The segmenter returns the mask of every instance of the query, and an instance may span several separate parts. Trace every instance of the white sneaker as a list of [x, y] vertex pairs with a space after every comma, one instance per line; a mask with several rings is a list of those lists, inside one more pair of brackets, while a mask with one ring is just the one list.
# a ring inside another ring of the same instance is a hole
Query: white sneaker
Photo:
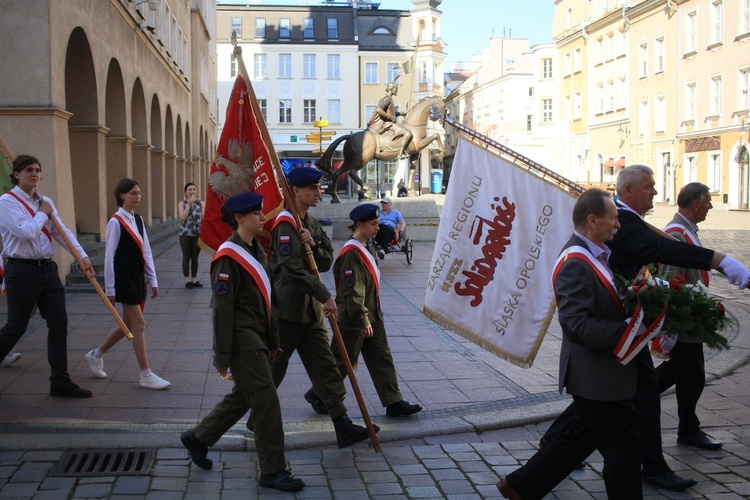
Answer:
[[0, 363], [0, 367], [5, 367], [9, 366], [15, 362], [23, 356], [20, 352], [12, 350], [8, 353]]
[[94, 357], [93, 354], [93, 350], [85, 354], [84, 359], [91, 371], [95, 378], [103, 379], [107, 377], [106, 373], [103, 369], [103, 359]]
[[139, 384], [140, 387], [155, 390], [159, 390], [167, 388], [171, 385], [171, 383], [163, 379], [154, 373], [150, 373], [149, 375], [145, 376], [141, 376]]

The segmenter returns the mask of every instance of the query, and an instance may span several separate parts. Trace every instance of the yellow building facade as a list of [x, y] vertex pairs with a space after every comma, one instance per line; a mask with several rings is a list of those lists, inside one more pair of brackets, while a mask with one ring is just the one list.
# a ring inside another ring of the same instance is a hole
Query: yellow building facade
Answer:
[[576, 181], [593, 185], [611, 186], [622, 166], [637, 163], [647, 164], [654, 169], [658, 191], [657, 200], [674, 204], [677, 192], [686, 183], [697, 181], [709, 186], [715, 206], [730, 209], [747, 209], [750, 190], [748, 171], [748, 130], [750, 126], [750, 4], [742, 0], [649, 0], [635, 3], [610, 0], [557, 0], [553, 31], [562, 63], [561, 96], [574, 96], [581, 88], [584, 95], [580, 114], [573, 98], [563, 100], [563, 107], [569, 101], [571, 108], [561, 114], [569, 116], [571, 164], [582, 163], [581, 171]]

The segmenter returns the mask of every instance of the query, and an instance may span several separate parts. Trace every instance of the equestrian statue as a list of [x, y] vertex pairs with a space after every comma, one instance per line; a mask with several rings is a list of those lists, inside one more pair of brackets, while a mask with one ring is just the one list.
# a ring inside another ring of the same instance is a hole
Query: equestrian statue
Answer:
[[[329, 146], [317, 166], [327, 173], [332, 181], [328, 190], [332, 197], [331, 203], [341, 203], [337, 192], [338, 180], [344, 172], [363, 190], [364, 184], [356, 172], [363, 168], [372, 159], [389, 161], [407, 157], [411, 166], [418, 159], [420, 151], [434, 141], [438, 144], [439, 152], [436, 156], [437, 161], [442, 161], [445, 150], [439, 134], [426, 135], [426, 128], [431, 106], [437, 106], [440, 112], [444, 111], [443, 97], [427, 97], [420, 100], [406, 114], [396, 112], [392, 96], [397, 95], [398, 87], [394, 82], [386, 85], [386, 94], [379, 102], [369, 122], [367, 129], [351, 134], [338, 137]], [[336, 171], [333, 167], [333, 157], [338, 145], [343, 142], [344, 164]], [[402, 123], [397, 122], [397, 116], [404, 116]]]

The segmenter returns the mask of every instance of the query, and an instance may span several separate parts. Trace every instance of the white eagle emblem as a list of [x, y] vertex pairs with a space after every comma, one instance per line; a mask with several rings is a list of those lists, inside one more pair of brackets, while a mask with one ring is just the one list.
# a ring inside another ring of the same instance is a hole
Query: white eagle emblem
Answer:
[[[220, 156], [215, 160], [215, 163], [224, 167], [225, 171], [221, 170], [217, 170], [209, 176], [209, 181], [211, 188], [216, 195], [225, 199], [237, 194], [254, 191], [253, 187], [254, 181], [254, 171], [253, 162], [252, 145], [246, 142], [233, 139], [229, 141], [227, 150], [228, 154], [228, 158]], [[229, 158], [236, 158], [236, 163], [230, 160]]]

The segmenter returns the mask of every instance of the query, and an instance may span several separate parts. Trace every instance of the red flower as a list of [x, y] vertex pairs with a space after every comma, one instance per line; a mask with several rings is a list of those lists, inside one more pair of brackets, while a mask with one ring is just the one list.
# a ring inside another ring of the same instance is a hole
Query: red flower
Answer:
[[724, 316], [726, 312], [726, 310], [722, 303], [720, 301], [716, 303], [716, 307], [719, 309], [721, 316]]
[[675, 275], [674, 278], [678, 283], [683, 284], [687, 284], [687, 281], [683, 275]]
[[680, 282], [672, 280], [673, 281], [669, 281], [669, 285], [670, 289], [678, 291], [682, 290], [682, 285]]

